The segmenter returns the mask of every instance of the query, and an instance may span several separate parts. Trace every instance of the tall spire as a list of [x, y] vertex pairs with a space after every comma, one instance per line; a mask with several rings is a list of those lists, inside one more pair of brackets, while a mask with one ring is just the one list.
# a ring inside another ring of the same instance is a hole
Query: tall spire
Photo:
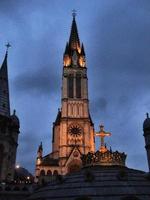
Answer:
[[80, 41], [77, 28], [75, 17], [76, 17], [76, 12], [74, 9], [72, 15], [73, 17], [71, 29], [70, 38], [69, 37], [69, 42], [67, 42], [65, 50], [63, 57], [63, 63], [64, 67], [86, 67], [86, 63], [84, 47], [83, 44], [80, 47]]
[[80, 48], [80, 40], [79, 39], [77, 27], [75, 18], [76, 14], [74, 10], [72, 14], [73, 18], [72, 23], [70, 36], [69, 43], [69, 47], [74, 50], [78, 50], [76, 49]]
[[9, 93], [9, 89], [8, 76], [7, 61], [8, 53], [8, 49], [10, 46], [9, 42], [6, 46], [7, 48], [5, 56], [2, 64], [0, 70], [0, 114], [6, 116], [10, 117], [10, 108]]
[[64, 55], [70, 54], [69, 53], [69, 45], [67, 41], [65, 50]]

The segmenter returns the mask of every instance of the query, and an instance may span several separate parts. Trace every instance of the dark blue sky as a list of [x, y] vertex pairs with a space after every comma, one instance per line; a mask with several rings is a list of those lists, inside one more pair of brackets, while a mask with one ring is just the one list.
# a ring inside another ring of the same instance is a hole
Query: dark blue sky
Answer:
[[[52, 124], [56, 117], [57, 111], [60, 106], [61, 90], [62, 58], [66, 42], [69, 38], [72, 18], [71, 13], [72, 9], [77, 9], [77, 22], [80, 39], [84, 44], [86, 53], [87, 61], [89, 84], [89, 93], [91, 114], [97, 131], [100, 123], [104, 124], [106, 130], [112, 133], [112, 137], [107, 139], [107, 143], [114, 150], [124, 151], [128, 154], [127, 161], [127, 166], [148, 171], [142, 125], [146, 112], [150, 111], [150, 0], [127, 0], [123, 1], [117, 0], [62, 0], [29, 0], [0, 0], [0, 59], [2, 63], [5, 52], [5, 45], [8, 40], [12, 45], [8, 57], [11, 106], [12, 110], [15, 108], [20, 119], [21, 128], [21, 132], [19, 136], [19, 143], [17, 159], [17, 163], [27, 168], [33, 172], [35, 163], [37, 147], [42, 140], [44, 148], [44, 154], [50, 153], [51, 147], [51, 136]], [[97, 149], [99, 144], [97, 140]]]

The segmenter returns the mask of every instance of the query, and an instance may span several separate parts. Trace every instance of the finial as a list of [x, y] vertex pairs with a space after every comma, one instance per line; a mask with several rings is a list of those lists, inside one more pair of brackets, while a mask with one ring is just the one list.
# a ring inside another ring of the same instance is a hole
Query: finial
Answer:
[[42, 141], [39, 146], [38, 151], [43, 150]]
[[77, 14], [76, 15], [76, 10], [74, 9], [73, 8], [72, 13], [73, 18], [75, 18]]
[[149, 113], [146, 113], [147, 118], [149, 118]]
[[14, 108], [13, 112], [13, 115], [16, 115], [16, 110]]
[[6, 52], [8, 52], [8, 50], [11, 46], [9, 42], [5, 45], [6, 47]]
[[112, 149], [110, 145], [110, 152], [112, 152]]
[[100, 131], [104, 131], [104, 126], [102, 124], [98, 127], [100, 127]]

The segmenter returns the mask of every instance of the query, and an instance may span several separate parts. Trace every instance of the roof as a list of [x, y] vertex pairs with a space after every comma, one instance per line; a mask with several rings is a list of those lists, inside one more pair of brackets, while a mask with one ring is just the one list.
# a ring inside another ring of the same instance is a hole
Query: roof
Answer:
[[59, 125], [60, 124], [61, 116], [61, 111], [59, 109], [57, 115], [55, 122], [54, 121], [55, 125]]
[[40, 166], [59, 166], [58, 161], [58, 159], [56, 159], [50, 158], [50, 155], [49, 154], [44, 157], [43, 158], [41, 163]]
[[7, 116], [10, 116], [10, 108], [9, 95], [9, 91], [8, 76], [7, 61], [7, 50], [5, 56], [5, 57], [0, 69], [0, 103], [1, 101], [0, 106], [0, 114]]
[[22, 167], [17, 168], [15, 170], [14, 179], [17, 180], [26, 180], [28, 176], [33, 179], [33, 175], [26, 169]]
[[80, 46], [80, 42], [78, 33], [77, 26], [75, 18], [75, 15], [73, 18], [71, 30], [69, 41], [69, 46], [72, 50], [75, 49], [76, 49]]
[[[79, 172], [73, 173], [62, 178], [61, 183], [57, 180], [50, 183], [46, 186], [40, 189], [29, 198], [31, 200], [35, 200], [40, 199], [44, 200], [48, 199], [55, 200], [57, 199], [62, 200], [66, 199], [67, 200], [76, 200], [84, 196], [88, 197], [92, 200], [113, 200], [134, 199], [145, 200], [150, 200], [150, 180], [145, 172], [133, 169], [130, 169], [126, 167], [114, 166], [106, 166], [108, 167], [100, 166], [95, 166], [88, 168], [84, 168]], [[87, 199], [86, 197], [82, 199]]]

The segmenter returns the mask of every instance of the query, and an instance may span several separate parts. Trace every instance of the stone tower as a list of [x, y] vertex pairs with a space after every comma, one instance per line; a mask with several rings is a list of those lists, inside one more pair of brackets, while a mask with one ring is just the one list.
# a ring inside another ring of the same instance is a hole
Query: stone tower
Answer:
[[63, 57], [62, 87], [61, 108], [58, 112], [55, 122], [53, 124], [52, 147], [52, 153], [42, 158], [37, 155], [36, 168], [36, 177], [38, 177], [42, 174], [52, 173], [56, 172], [63, 175], [70, 172], [79, 170], [82, 165], [81, 158], [81, 154], [86, 154], [89, 152], [95, 152], [94, 129], [94, 125], [91, 119], [89, 110], [88, 87], [88, 83], [86, 62], [86, 58], [83, 44], [80, 43], [76, 22], [75, 15], [74, 13], [72, 23], [70, 36], [69, 40], [66, 45], [65, 51]]
[[145, 147], [147, 152], [147, 156], [149, 169], [150, 172], [150, 120], [149, 115], [147, 112], [147, 117], [144, 122], [143, 124], [143, 128], [145, 141]]
[[13, 179], [15, 166], [16, 157], [16, 153], [18, 144], [19, 124], [19, 120], [15, 113], [15, 111], [11, 116], [10, 113], [10, 108], [9, 93], [8, 74], [7, 65], [7, 61], [8, 51], [6, 51], [5, 57], [1, 67], [0, 70], [0, 181], [5, 180], [9, 180], [9, 181]]
[[68, 172], [74, 170], [80, 166], [80, 160], [77, 155], [84, 154], [91, 151], [94, 151], [95, 147], [94, 146], [94, 128], [91, 119], [89, 111], [88, 88], [87, 70], [86, 65], [84, 46], [80, 44], [75, 17], [73, 16], [71, 31], [69, 42], [67, 42], [63, 58], [62, 90], [61, 109], [58, 112], [58, 117], [54, 125], [53, 130], [53, 152], [54, 152], [53, 156], [58, 159], [59, 157], [60, 165], [65, 167], [62, 172], [64, 173]]

